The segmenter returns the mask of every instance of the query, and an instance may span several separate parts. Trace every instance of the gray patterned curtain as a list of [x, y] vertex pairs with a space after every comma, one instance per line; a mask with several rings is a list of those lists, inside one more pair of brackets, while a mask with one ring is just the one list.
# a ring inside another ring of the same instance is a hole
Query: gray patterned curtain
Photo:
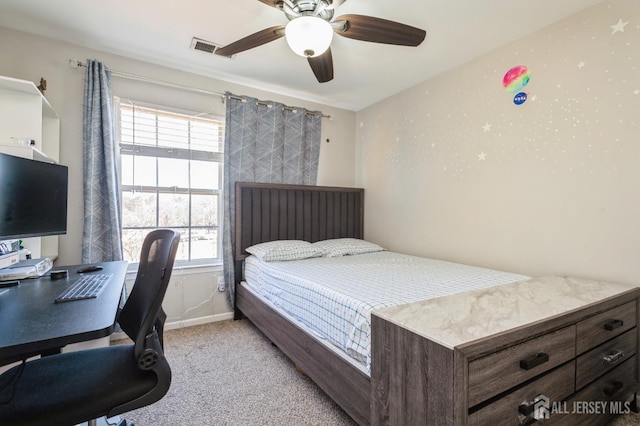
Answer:
[[227, 92], [225, 132], [224, 163], [224, 201], [223, 252], [224, 274], [229, 305], [234, 308], [235, 280], [233, 245], [235, 230], [235, 183], [239, 181], [316, 185], [321, 136], [321, 114], [300, 108], [292, 108], [276, 102], [266, 102], [248, 97], [238, 97]]
[[116, 146], [114, 135], [114, 112], [111, 88], [110, 73], [102, 63], [94, 60], [87, 60], [86, 67], [84, 95], [83, 144], [84, 225], [82, 255], [82, 263], [122, 260], [120, 183], [117, 169]]

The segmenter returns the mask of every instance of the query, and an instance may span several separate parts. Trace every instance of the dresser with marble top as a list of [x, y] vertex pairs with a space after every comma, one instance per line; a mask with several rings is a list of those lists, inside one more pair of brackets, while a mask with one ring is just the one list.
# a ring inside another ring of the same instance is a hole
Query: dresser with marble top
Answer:
[[537, 422], [541, 424], [605, 424], [616, 415], [635, 409], [635, 392], [639, 390], [638, 322], [640, 289], [634, 286], [569, 277], [549, 276], [377, 310], [372, 313], [371, 420], [372, 425], [519, 425]]

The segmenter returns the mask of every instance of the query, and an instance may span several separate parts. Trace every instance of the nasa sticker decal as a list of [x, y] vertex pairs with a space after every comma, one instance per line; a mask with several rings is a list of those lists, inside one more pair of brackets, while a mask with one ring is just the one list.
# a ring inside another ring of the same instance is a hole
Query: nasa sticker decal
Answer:
[[514, 104], [516, 105], [520, 105], [527, 101], [527, 94], [523, 92], [518, 92], [520, 93], [516, 94], [513, 100]]

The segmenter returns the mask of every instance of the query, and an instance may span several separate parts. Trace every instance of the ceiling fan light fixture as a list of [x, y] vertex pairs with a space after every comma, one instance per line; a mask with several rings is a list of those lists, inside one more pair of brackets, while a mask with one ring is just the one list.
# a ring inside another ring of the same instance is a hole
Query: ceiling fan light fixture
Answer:
[[329, 47], [331, 43], [333, 35], [333, 29], [329, 23], [323, 19], [315, 16], [301, 16], [290, 21], [285, 28], [285, 37], [291, 49], [297, 54], [304, 57], [316, 57], [324, 53]]

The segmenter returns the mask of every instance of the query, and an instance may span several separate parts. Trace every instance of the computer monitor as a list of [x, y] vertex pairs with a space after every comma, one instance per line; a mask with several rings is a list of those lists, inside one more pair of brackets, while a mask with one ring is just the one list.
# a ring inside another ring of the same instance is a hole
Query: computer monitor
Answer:
[[65, 234], [67, 229], [68, 168], [65, 166], [28, 159], [0, 153], [0, 240]]

